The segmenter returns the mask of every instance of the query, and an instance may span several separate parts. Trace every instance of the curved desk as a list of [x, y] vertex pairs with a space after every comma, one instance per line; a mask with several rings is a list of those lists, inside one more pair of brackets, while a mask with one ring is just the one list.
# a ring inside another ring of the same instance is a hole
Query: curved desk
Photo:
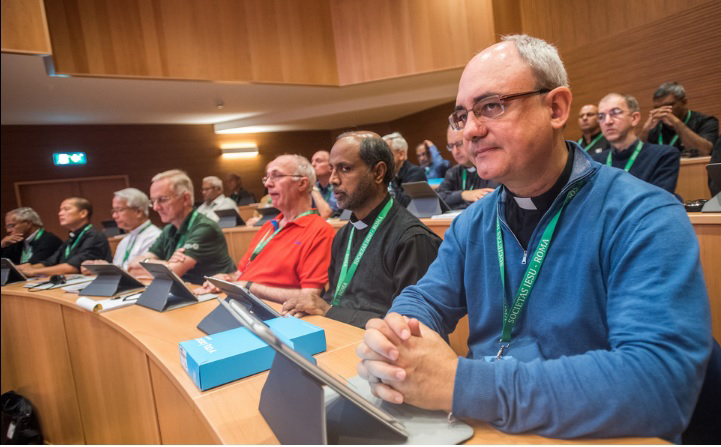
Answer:
[[[203, 392], [197, 389], [179, 363], [178, 342], [203, 336], [195, 325], [217, 305], [213, 300], [161, 314], [136, 305], [100, 314], [91, 313], [74, 305], [77, 295], [56, 291], [28, 292], [21, 283], [2, 287], [2, 392], [13, 389], [29, 398], [36, 407], [46, 440], [54, 444], [265, 444], [278, 442], [258, 410], [259, 397], [268, 372], [261, 373]], [[350, 377], [356, 374], [355, 346], [362, 337], [363, 330], [323, 317], [307, 317], [308, 321], [326, 329], [327, 351], [315, 356], [320, 366], [340, 376]], [[560, 440], [531, 435], [506, 435], [481, 422], [474, 422], [475, 434], [469, 443], [564, 443]], [[588, 440], [589, 443], [662, 443], [656, 438], [625, 438], [609, 440]]]

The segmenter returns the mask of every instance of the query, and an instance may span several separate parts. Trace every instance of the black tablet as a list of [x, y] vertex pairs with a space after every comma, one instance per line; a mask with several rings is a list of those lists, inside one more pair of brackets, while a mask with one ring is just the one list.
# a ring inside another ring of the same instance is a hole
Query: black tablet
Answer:
[[245, 222], [240, 215], [235, 207], [234, 209], [226, 209], [214, 210], [214, 213], [219, 217], [218, 224], [221, 228], [230, 228], [238, 226], [244, 226]]
[[1, 285], [5, 286], [4, 285], [17, 282], [27, 281], [27, 277], [17, 269], [15, 265], [10, 259], [6, 258], [1, 258], [0, 272], [1, 276]]
[[80, 292], [83, 295], [109, 297], [116, 294], [136, 289], [141, 289], [146, 286], [119, 267], [113, 264], [88, 264], [83, 266], [92, 273], [98, 276]]

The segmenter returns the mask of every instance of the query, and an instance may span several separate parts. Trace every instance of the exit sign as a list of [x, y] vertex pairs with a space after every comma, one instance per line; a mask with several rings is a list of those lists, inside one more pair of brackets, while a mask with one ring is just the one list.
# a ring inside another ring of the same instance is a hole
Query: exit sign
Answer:
[[53, 160], [54, 164], [59, 166], [74, 165], [83, 165], [87, 162], [86, 158], [86, 154], [83, 152], [76, 152], [72, 153], [53, 153]]

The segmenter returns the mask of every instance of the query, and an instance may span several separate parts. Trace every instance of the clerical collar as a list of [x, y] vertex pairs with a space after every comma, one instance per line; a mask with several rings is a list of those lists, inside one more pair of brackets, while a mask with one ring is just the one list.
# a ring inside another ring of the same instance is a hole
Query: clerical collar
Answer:
[[639, 141], [637, 137], [629, 146], [622, 150], [618, 150], [615, 148], [612, 149], [613, 159], [618, 160], [624, 160], [629, 158], [634, 151], [635, 148]]
[[25, 241], [26, 245], [28, 245], [34, 240], [38, 233], [40, 229], [37, 229], [30, 235], [26, 238], [25, 237]]
[[467, 167], [464, 166], [467, 171], [472, 173], [477, 171], [475, 166]]
[[86, 224], [74, 231], [70, 231], [69, 234], [69, 238], [72, 239], [76, 237], [76, 235], [81, 233], [89, 224], [90, 223]]
[[352, 225], [358, 230], [363, 230], [369, 226], [372, 225], [376, 218], [380, 213], [383, 208], [390, 199], [390, 195], [386, 194], [383, 200], [362, 220], [357, 219], [353, 212], [349, 220]]
[[536, 197], [527, 198], [517, 197], [509, 190], [507, 190], [519, 208], [526, 210], [540, 210], [543, 215], [551, 206], [555, 199], [567, 183], [570, 177], [573, 165], [574, 152], [567, 144], [568, 152], [568, 158], [563, 170], [559, 178], [549, 190]]

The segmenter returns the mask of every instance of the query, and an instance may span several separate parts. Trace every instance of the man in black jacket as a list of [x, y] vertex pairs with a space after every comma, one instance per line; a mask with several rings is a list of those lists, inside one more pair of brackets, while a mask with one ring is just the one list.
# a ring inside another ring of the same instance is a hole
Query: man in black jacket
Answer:
[[407, 207], [411, 200], [409, 196], [405, 195], [402, 186], [404, 183], [421, 181], [427, 181], [426, 174], [422, 168], [407, 161], [408, 143], [398, 131], [383, 137], [383, 139], [389, 146], [393, 155], [395, 168], [394, 172], [395, 176], [392, 180], [390, 186], [390, 190], [391, 194], [402, 206]]
[[32, 208], [24, 207], [9, 211], [5, 218], [8, 235], [0, 241], [2, 257], [7, 258], [17, 265], [28, 263], [33, 264], [38, 263], [48, 258], [55, 252], [62, 242], [58, 237], [43, 228], [43, 224], [39, 216]]
[[329, 289], [323, 296], [307, 293], [287, 301], [283, 307], [283, 312], [293, 315], [315, 314], [322, 315], [363, 328], [369, 319], [384, 316], [394, 299], [405, 287], [416, 283], [436, 257], [441, 239], [430, 230], [388, 194], [388, 185], [392, 178], [394, 160], [387, 145], [378, 135], [370, 132], [350, 132], [340, 136], [333, 147], [330, 158], [332, 172], [330, 180], [339, 207], [353, 211], [349, 223], [338, 231], [333, 241], [330, 266], [328, 271]]

